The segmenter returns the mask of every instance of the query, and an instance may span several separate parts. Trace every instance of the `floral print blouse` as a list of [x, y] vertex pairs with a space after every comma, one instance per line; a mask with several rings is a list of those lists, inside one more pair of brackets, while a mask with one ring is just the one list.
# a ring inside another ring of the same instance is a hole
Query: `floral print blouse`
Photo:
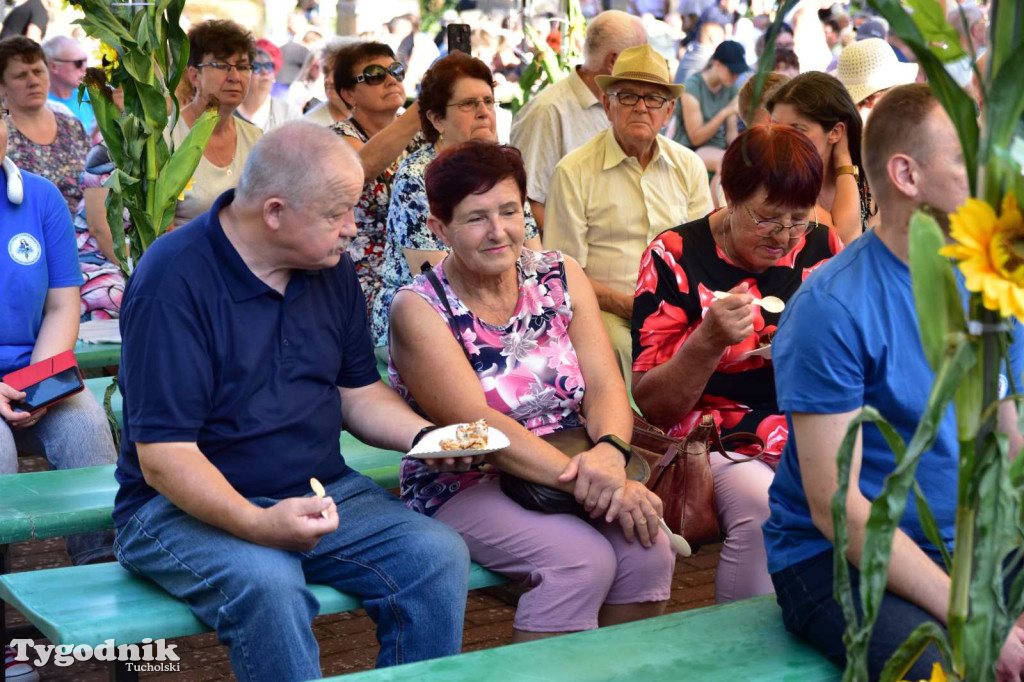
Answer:
[[[410, 272], [404, 253], [404, 249], [428, 251], [447, 251], [447, 247], [433, 233], [426, 224], [429, 208], [425, 189], [424, 176], [426, 168], [437, 155], [436, 145], [428, 144], [408, 156], [395, 174], [387, 216], [386, 243], [380, 270], [381, 286], [371, 311], [371, 335], [375, 346], [386, 346], [388, 342], [389, 315], [391, 301], [398, 290], [412, 282], [414, 273]], [[539, 232], [528, 202], [525, 206], [526, 238], [538, 237]]]
[[[455, 328], [479, 378], [489, 407], [514, 419], [538, 437], [584, 424], [581, 409], [585, 388], [585, 382], [568, 331], [572, 313], [562, 254], [556, 251], [536, 252], [523, 248], [518, 263], [519, 299], [512, 317], [505, 325], [491, 325], [475, 316], [454, 294], [444, 274], [444, 260], [434, 268], [453, 312]], [[430, 516], [459, 491], [495, 477], [496, 473], [479, 465], [466, 472], [428, 470], [422, 460], [406, 457], [401, 466], [401, 495], [407, 506]], [[426, 276], [421, 275], [404, 288], [424, 298], [447, 323], [448, 317], [443, 304]], [[416, 404], [393, 364], [389, 361], [389, 382], [415, 409]]]
[[83, 196], [82, 178], [86, 156], [91, 147], [81, 122], [73, 117], [54, 112], [58, 130], [54, 143], [43, 145], [34, 143], [17, 130], [12, 121], [8, 121], [9, 137], [7, 155], [21, 169], [42, 176], [56, 185], [67, 203], [70, 212], [73, 216]]
[[[664, 231], [652, 241], [642, 257], [635, 295], [632, 322], [633, 372], [646, 372], [670, 360], [699, 325], [714, 299], [713, 291], [728, 291], [742, 282], [748, 282], [751, 295], [760, 298], [770, 294], [787, 301], [810, 274], [843, 248], [835, 233], [822, 224], [806, 235], [794, 249], [762, 273], [752, 273], [735, 265], [715, 241], [707, 217]], [[746, 354], [770, 342], [781, 316], [754, 306], [754, 331], [748, 339], [727, 348], [694, 409], [668, 430], [669, 435], [685, 438], [705, 413], [711, 413], [723, 436], [736, 432], [756, 433], [765, 443], [764, 462], [776, 465], [788, 436], [786, 421], [777, 404], [772, 360]]]
[[[367, 302], [367, 312], [372, 311], [377, 294], [381, 287], [381, 274], [385, 247], [387, 220], [393, 179], [401, 163], [408, 156], [427, 143], [419, 131], [410, 141], [401, 155], [377, 177], [366, 180], [362, 193], [354, 209], [357, 235], [348, 246], [348, 252], [355, 266], [357, 275]], [[340, 136], [358, 139], [365, 144], [370, 138], [356, 121], [349, 119], [334, 124], [329, 128]]]

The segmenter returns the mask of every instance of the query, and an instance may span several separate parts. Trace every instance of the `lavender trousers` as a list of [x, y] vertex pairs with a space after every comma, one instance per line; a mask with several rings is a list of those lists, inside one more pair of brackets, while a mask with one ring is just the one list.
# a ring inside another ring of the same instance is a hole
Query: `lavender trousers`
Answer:
[[[45, 456], [54, 469], [70, 469], [113, 464], [118, 459], [105, 413], [91, 392], [85, 390], [50, 408], [37, 424], [29, 428], [13, 430], [0, 418], [0, 475], [18, 473], [17, 453], [21, 451]], [[113, 531], [104, 531], [68, 536], [67, 549], [73, 563], [77, 565], [112, 556]]]
[[715, 597], [718, 604], [773, 593], [774, 587], [767, 569], [766, 555], [761, 527], [769, 516], [768, 491], [774, 476], [774, 469], [760, 461], [734, 463], [716, 452], [711, 452], [711, 462], [719, 520], [726, 537], [720, 555], [715, 584]]
[[483, 482], [457, 494], [440, 508], [433, 517], [458, 531], [469, 548], [472, 559], [487, 568], [521, 582], [531, 588], [520, 599], [514, 622], [515, 629], [533, 632], [569, 632], [598, 628], [598, 612], [603, 604], [627, 604], [668, 600], [676, 558], [664, 534], [659, 532], [652, 547], [646, 549], [637, 541], [627, 542], [619, 525], [565, 514], [548, 514], [526, 510], [503, 494], [496, 480]]

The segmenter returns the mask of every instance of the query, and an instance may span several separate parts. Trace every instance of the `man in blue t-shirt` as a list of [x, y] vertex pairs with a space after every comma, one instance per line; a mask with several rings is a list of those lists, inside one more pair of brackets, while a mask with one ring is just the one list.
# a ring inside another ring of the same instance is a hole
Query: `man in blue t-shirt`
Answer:
[[[881, 226], [863, 235], [814, 274], [791, 300], [772, 346], [779, 405], [786, 412], [791, 434], [770, 492], [770, 516], [763, 529], [770, 571], [787, 628], [804, 637], [836, 663], [845, 664], [844, 616], [833, 595], [833, 561], [831, 499], [837, 488], [836, 454], [849, 422], [866, 404], [877, 408], [908, 443], [925, 408], [934, 377], [922, 348], [908, 262], [908, 223], [913, 213], [924, 204], [949, 214], [967, 199], [966, 169], [954, 126], [925, 83], [896, 87], [876, 106], [865, 130], [864, 145], [869, 181], [883, 217]], [[917, 626], [928, 620], [946, 626], [950, 579], [942, 566], [939, 550], [928, 541], [912, 500], [895, 532], [885, 596], [869, 648], [870, 677], [876, 679], [888, 658]], [[856, 587], [870, 503], [880, 493], [885, 477], [895, 468], [894, 458], [879, 430], [871, 424], [862, 427], [861, 440], [854, 450], [848, 503], [851, 575]], [[921, 458], [916, 477], [931, 507], [944, 543], [952, 549], [957, 495], [958, 438], [954, 412], [951, 406], [942, 419], [934, 446]], [[1000, 674], [1015, 680], [1024, 672], [1024, 632], [1019, 621], [1005, 644], [999, 663]], [[1011, 439], [1011, 453], [1019, 452], [1023, 440], [1016, 427], [1016, 409], [1010, 401], [1002, 404], [999, 423]], [[905, 676], [910, 679], [927, 678], [939, 652], [930, 646]], [[1016, 385], [1020, 385], [1021, 337], [1017, 333], [1011, 353]]]
[[[453, 654], [460, 650], [469, 563], [468, 550], [455, 530], [414, 512], [345, 463], [338, 446], [342, 426], [370, 445], [405, 452], [431, 426], [380, 380], [367, 327], [365, 301], [345, 245], [356, 234], [352, 211], [364, 185], [360, 162], [351, 148], [326, 128], [299, 121], [265, 136], [251, 151], [237, 187], [218, 198], [209, 212], [151, 245], [126, 288], [120, 321], [123, 349], [119, 375], [125, 419], [114, 516], [119, 560], [181, 599], [228, 644], [233, 670], [240, 681], [320, 678], [318, 645], [310, 624], [320, 608], [306, 581], [325, 584], [358, 596], [378, 626], [378, 667]], [[311, 496], [311, 476], [322, 482], [327, 497]], [[447, 465], [469, 464], [463, 457]]]
[[87, 135], [92, 135], [96, 124], [96, 119], [87, 90], [79, 103], [79, 88], [85, 76], [88, 61], [85, 51], [75, 40], [66, 36], [56, 36], [44, 42], [42, 46], [47, 58], [47, 66], [49, 73], [50, 86], [49, 101], [57, 102], [66, 106], [83, 125]]

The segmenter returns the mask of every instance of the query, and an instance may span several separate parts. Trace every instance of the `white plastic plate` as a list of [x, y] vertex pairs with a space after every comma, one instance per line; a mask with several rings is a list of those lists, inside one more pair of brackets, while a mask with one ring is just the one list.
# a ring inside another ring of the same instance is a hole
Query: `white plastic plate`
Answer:
[[756, 356], [771, 360], [772, 355], [771, 354], [771, 345], [753, 350], [743, 354], [744, 355], [740, 357], [747, 358], [745, 357]]
[[423, 459], [436, 459], [452, 457], [461, 457], [485, 454], [503, 449], [509, 446], [510, 442], [508, 437], [493, 427], [488, 426], [488, 447], [480, 449], [454, 450], [441, 450], [440, 443], [443, 439], [455, 439], [457, 429], [460, 424], [453, 424], [427, 433], [407, 455], [413, 457]]

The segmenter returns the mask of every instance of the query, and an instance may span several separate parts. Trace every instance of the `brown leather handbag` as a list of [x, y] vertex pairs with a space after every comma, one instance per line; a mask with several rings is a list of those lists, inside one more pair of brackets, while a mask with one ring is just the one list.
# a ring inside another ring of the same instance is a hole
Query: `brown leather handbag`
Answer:
[[693, 547], [718, 541], [721, 536], [710, 461], [711, 447], [737, 464], [758, 459], [764, 454], [763, 442], [754, 434], [744, 433], [730, 434], [724, 443], [753, 442], [758, 453], [752, 456], [737, 456], [729, 453], [719, 434], [712, 415], [704, 414], [701, 421], [685, 439], [670, 437], [638, 416], [635, 418], [632, 444], [634, 453], [641, 453], [649, 462], [652, 472], [646, 486], [661, 498], [664, 508], [664, 519], [672, 531], [683, 536]]

